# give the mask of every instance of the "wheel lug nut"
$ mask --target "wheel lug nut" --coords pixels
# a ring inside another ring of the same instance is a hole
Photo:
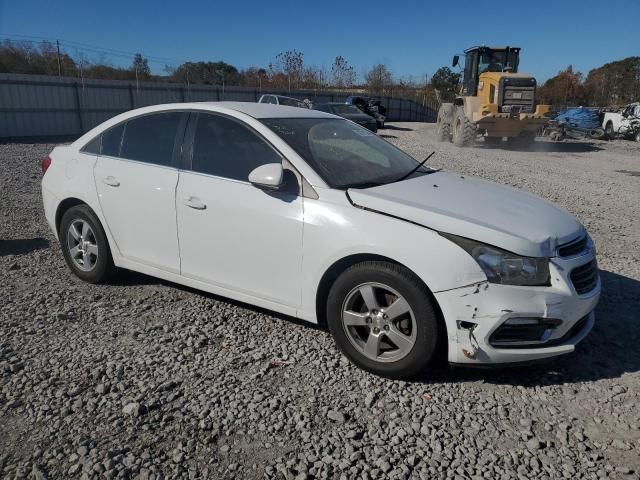
[[[383,317],[383,319],[387,320],[388,319],[388,315],[386,314],[384,314]]]
[[[365,317],[367,318],[365,319],[367,323],[371,323],[372,321],[371,317],[367,316],[369,317]]]
[[[373,330],[375,334],[379,333],[379,328],[375,327]]]
[[[385,331],[389,331],[389,327],[390,329],[389,325],[384,325],[384,329]]]

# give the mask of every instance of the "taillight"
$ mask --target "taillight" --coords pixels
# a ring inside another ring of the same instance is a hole
[[[50,166],[52,161],[49,155],[42,160],[41,165],[42,173],[44,174]]]

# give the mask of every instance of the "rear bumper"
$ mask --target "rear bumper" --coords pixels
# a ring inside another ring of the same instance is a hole
[[[57,206],[59,202],[56,196],[52,193],[43,185],[41,188],[45,217],[48,224],[53,233],[57,236],[56,226],[55,221],[55,215]]]
[[[600,297],[601,287],[599,278],[593,289],[581,296],[576,292],[569,277],[571,271],[578,266],[587,264],[593,259],[593,255],[585,255],[568,260],[552,259],[551,266],[552,285],[548,287],[526,287],[492,284],[487,282],[434,294],[443,314],[447,328],[449,362],[457,364],[476,365],[503,364],[533,362],[573,352],[577,344],[585,338],[593,328],[595,321],[594,310]],[[515,319],[537,319],[541,322],[552,324],[536,342],[527,338],[519,342],[498,342],[494,334]]]

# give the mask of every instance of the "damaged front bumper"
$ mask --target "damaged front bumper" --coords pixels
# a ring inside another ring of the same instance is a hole
[[[510,286],[486,282],[435,293],[447,326],[449,362],[459,364],[500,364],[530,362],[573,352],[577,343],[584,339],[593,327],[595,320],[594,309],[599,299],[601,288],[594,255],[590,253],[572,258],[551,258],[550,263],[551,285],[547,287]],[[595,270],[593,284],[585,292],[578,274],[591,264]]]

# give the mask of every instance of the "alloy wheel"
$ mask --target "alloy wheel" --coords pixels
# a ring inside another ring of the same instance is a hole
[[[95,268],[98,258],[98,249],[96,236],[91,226],[87,221],[80,219],[75,219],[70,225],[67,234],[67,246],[70,257],[74,263],[80,270],[88,272]]]
[[[391,287],[380,283],[366,283],[357,286],[347,295],[342,307],[342,324],[347,337],[351,343],[361,354],[370,359],[379,362],[395,362],[407,356],[413,348],[416,342],[416,321],[412,310],[407,300]]]

